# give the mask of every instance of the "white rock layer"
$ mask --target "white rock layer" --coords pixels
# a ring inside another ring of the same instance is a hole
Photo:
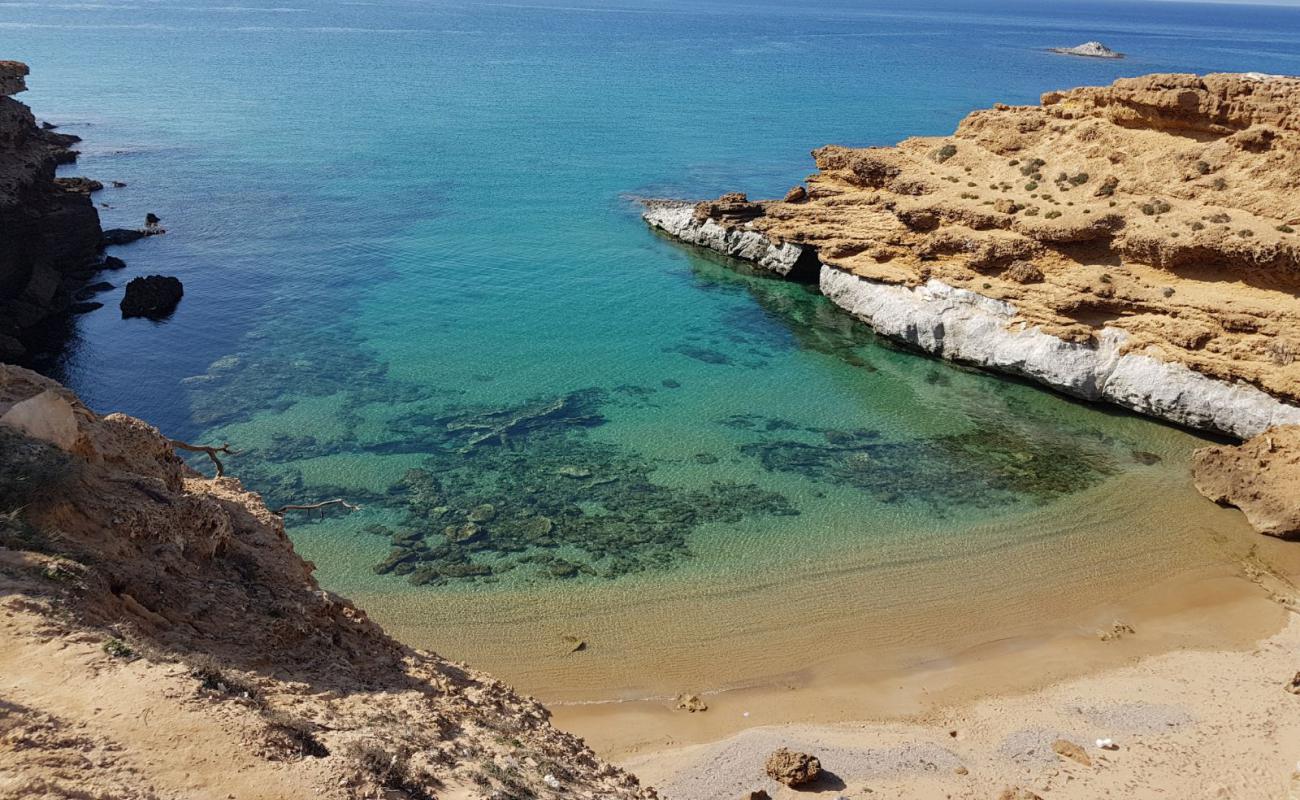
[[[802,247],[791,243],[776,245],[760,232],[746,227],[740,227],[729,230],[711,219],[700,222],[693,218],[694,204],[669,201],[654,201],[647,205],[642,217],[650,224],[683,241],[751,262],[763,268],[783,276],[789,275],[802,253]]]
[[[819,275],[820,290],[833,302],[882,334],[943,358],[1032,379],[1064,393],[1092,401],[1104,401],[1185,426],[1249,438],[1275,425],[1300,424],[1300,410],[1253,386],[1215,379],[1152,355],[1121,351],[1128,334],[1117,328],[1103,328],[1095,345],[1071,343],[1015,320],[1015,306],[935,280],[914,288],[868,280],[824,264]],[[745,228],[728,231],[712,220],[696,221],[690,204],[658,204],[646,208],[646,221],[682,240],[753,262],[769,270],[785,276],[803,253],[798,244],[773,245],[761,232]]]

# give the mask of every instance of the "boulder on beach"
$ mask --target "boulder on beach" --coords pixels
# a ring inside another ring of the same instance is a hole
[[[775,781],[791,787],[807,784],[817,779],[822,772],[818,758],[805,753],[792,751],[783,747],[769,755],[765,764],[765,773]]]
[[[179,279],[169,276],[150,275],[152,276],[133,278],[126,286],[125,293],[120,305],[123,318],[142,317],[157,319],[167,316],[173,311],[183,296],[183,286]]]
[[[1226,445],[1199,448],[1193,454],[1193,474],[1195,485],[1199,492],[1214,502],[1239,508],[1258,532],[1286,539],[1300,538],[1300,503],[1295,502],[1300,493],[1300,424],[1272,428],[1238,446]]]

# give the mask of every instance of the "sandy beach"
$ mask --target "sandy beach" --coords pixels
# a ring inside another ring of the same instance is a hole
[[[1295,618],[1294,555],[1268,545],[1242,561],[1238,576],[1158,584],[1132,599],[1125,622],[1135,630],[1112,636],[1103,610],[1061,621],[1061,634],[1043,641],[998,641],[962,654],[960,658],[866,684],[775,687],[705,696],[709,709],[699,714],[673,710],[668,702],[556,707],[556,721],[674,800],[720,800],[763,788],[775,798],[823,794],[835,797],[994,797],[1005,788],[1019,787],[1046,797],[1189,797],[1283,798],[1300,787],[1293,779],[1300,753],[1300,698],[1288,689],[1297,670],[1300,627]],[[832,776],[797,793],[762,776],[765,756],[782,746],[815,754]],[[1082,746],[1090,765],[1059,756],[1051,747],[1059,739]],[[1113,739],[1117,750],[1098,749],[1097,739]]]

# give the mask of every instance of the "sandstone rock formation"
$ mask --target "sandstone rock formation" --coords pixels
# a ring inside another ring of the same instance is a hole
[[[1289,539],[1300,538],[1300,426],[1284,426],[1267,431],[1238,446],[1217,446],[1198,449],[1194,454],[1193,470],[1196,488],[1210,500],[1240,508],[1255,529],[1262,533]]]
[[[5,679],[0,725],[0,794],[6,797],[255,798],[651,798],[630,776],[598,759],[580,740],[551,728],[547,709],[478,671],[399,644],[351,603],[320,588],[286,536],[282,521],[231,477],[208,479],[185,465],[155,428],[120,413],[99,417],[53,381],[16,367],[0,365],[0,669]]]
[[[94,272],[100,241],[99,217],[88,195],[97,185],[83,179],[55,180],[56,166],[76,159],[69,147],[78,137],[53,132],[38,125],[29,109],[10,96],[26,89],[27,65],[13,61],[0,61],[0,361],[23,358],[40,325],[68,308],[70,293]]]
[[[765,763],[765,772],[772,779],[787,786],[800,786],[816,781],[822,772],[820,762],[817,758],[805,753],[791,751],[783,747],[770,754]]]
[[[123,318],[140,317],[159,319],[170,315],[180,301],[183,295],[183,287],[180,280],[171,276],[152,275],[144,277],[137,277],[127,283],[120,307]]]
[[[679,205],[650,204],[646,220],[683,240],[745,259],[785,276],[815,253],[823,292],[882,333],[947,358],[1018,374],[1087,399],[1105,400],[1186,425],[1250,437],[1275,424],[1300,423],[1300,138],[1300,79],[1249,75],[1154,75],[1044,95],[1040,106],[999,106],[970,114],[951,137],[911,138],[894,147],[857,149],[829,145],[813,153],[818,169],[797,201],[752,202],[734,194],[684,213]]]

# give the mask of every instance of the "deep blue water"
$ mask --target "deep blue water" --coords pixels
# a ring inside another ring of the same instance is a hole
[[[53,367],[92,407],[141,415],[174,436],[235,443],[234,471],[276,502],[342,495],[363,501],[365,512],[293,529],[332,587],[407,592],[403,578],[371,574],[393,534],[412,534],[435,549],[440,592],[624,580],[696,566],[741,576],[797,548],[863,548],[888,539],[947,540],[926,558],[1052,534],[1055,529],[1021,530],[1018,517],[1130,479],[1180,484],[1195,437],[1127,415],[1083,407],[1031,387],[942,365],[885,347],[811,293],[693,255],[648,232],[637,217],[633,196],[779,195],[813,168],[807,151],[828,142],[866,146],[949,132],[968,111],[997,102],[1030,103],[1049,90],[1157,71],[1300,72],[1300,9],[1149,2],[466,2],[242,0],[108,0],[90,3],[0,2],[0,55],[31,64],[29,105],[85,139],[78,173],[129,184],[97,194],[105,226],[135,226],[152,210],[169,232],[120,250],[129,267],[110,281],[159,272],[182,278],[187,296],[168,322],[118,319],[112,292],[104,309],[84,317],[68,357]],[[1154,522],[1122,525],[1100,517],[1097,541],[1123,555],[1164,557]],[[1044,50],[1095,38],[1130,55],[1124,61],[1073,60]],[[492,504],[477,532],[458,532],[470,510]],[[1161,465],[1146,465],[1133,451],[1160,453]],[[507,434],[471,442],[476,430]]]

